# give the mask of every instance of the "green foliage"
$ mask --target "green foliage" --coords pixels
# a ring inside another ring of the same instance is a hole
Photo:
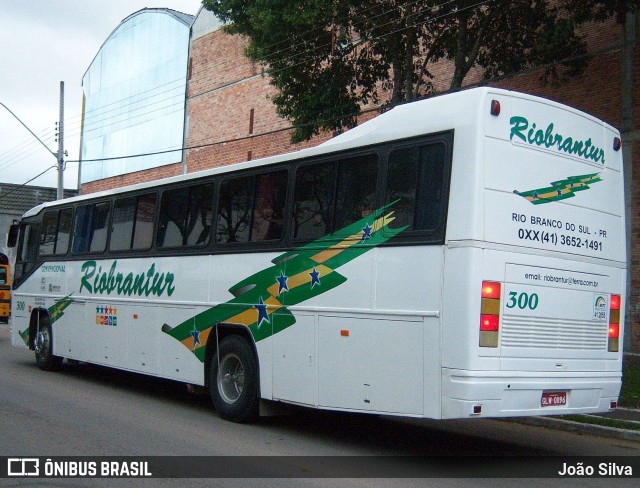
[[[630,408],[640,408],[640,364],[628,362],[624,364],[623,372],[622,387],[620,395],[620,406]]]
[[[586,21],[601,21],[639,1],[631,0],[438,0],[204,0],[203,5],[226,23],[228,32],[248,36],[247,56],[264,66],[278,92],[273,99],[279,115],[290,119],[298,128],[291,137],[294,142],[305,140],[322,130],[338,130],[354,126],[362,106],[386,100],[391,103],[411,100],[433,92],[434,75],[429,69],[438,61],[448,59],[455,65],[450,89],[460,88],[472,68],[480,68],[486,81],[534,67],[545,66],[544,82],[558,83],[581,72],[586,64],[586,44],[575,28]]]

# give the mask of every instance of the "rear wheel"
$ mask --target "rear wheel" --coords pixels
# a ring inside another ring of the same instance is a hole
[[[212,358],[210,370],[210,393],[213,405],[223,418],[237,422],[247,422],[257,418],[258,410],[258,396],[257,361],[254,353],[248,342],[238,335],[232,335],[223,339],[220,343],[218,353]]]
[[[48,317],[46,316],[40,319],[39,330],[36,331],[36,336],[34,339],[34,346],[36,361],[39,368],[46,371],[53,371],[57,369],[63,361],[62,357],[53,355],[53,341],[51,325]]]

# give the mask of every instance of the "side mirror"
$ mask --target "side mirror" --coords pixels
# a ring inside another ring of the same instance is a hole
[[[7,238],[7,247],[12,248],[16,246],[18,240],[19,230],[19,224],[12,224],[9,229],[9,232]]]

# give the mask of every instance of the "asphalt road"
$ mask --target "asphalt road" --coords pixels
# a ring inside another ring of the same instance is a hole
[[[11,347],[8,326],[0,325],[0,456],[385,456],[397,470],[403,461],[399,456],[453,456],[464,465],[466,456],[640,456],[640,443],[568,432],[498,420],[430,421],[302,410],[292,415],[262,419],[257,424],[241,425],[221,420],[210,406],[208,396],[189,393],[182,384],[85,364],[64,364],[61,370],[55,373],[43,372],[36,367],[32,352]],[[135,480],[137,486],[351,486],[487,486],[487,481],[469,478],[450,479],[439,477],[427,479],[291,479]],[[574,479],[564,480],[500,479],[489,484],[496,486],[567,486],[637,486],[637,480]],[[129,486],[131,480],[32,480],[28,486]],[[26,486],[13,479],[0,479],[0,486]]]

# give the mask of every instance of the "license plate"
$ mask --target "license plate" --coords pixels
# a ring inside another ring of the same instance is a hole
[[[567,392],[543,392],[541,399],[541,407],[545,407],[562,406],[566,405],[567,401]]]

